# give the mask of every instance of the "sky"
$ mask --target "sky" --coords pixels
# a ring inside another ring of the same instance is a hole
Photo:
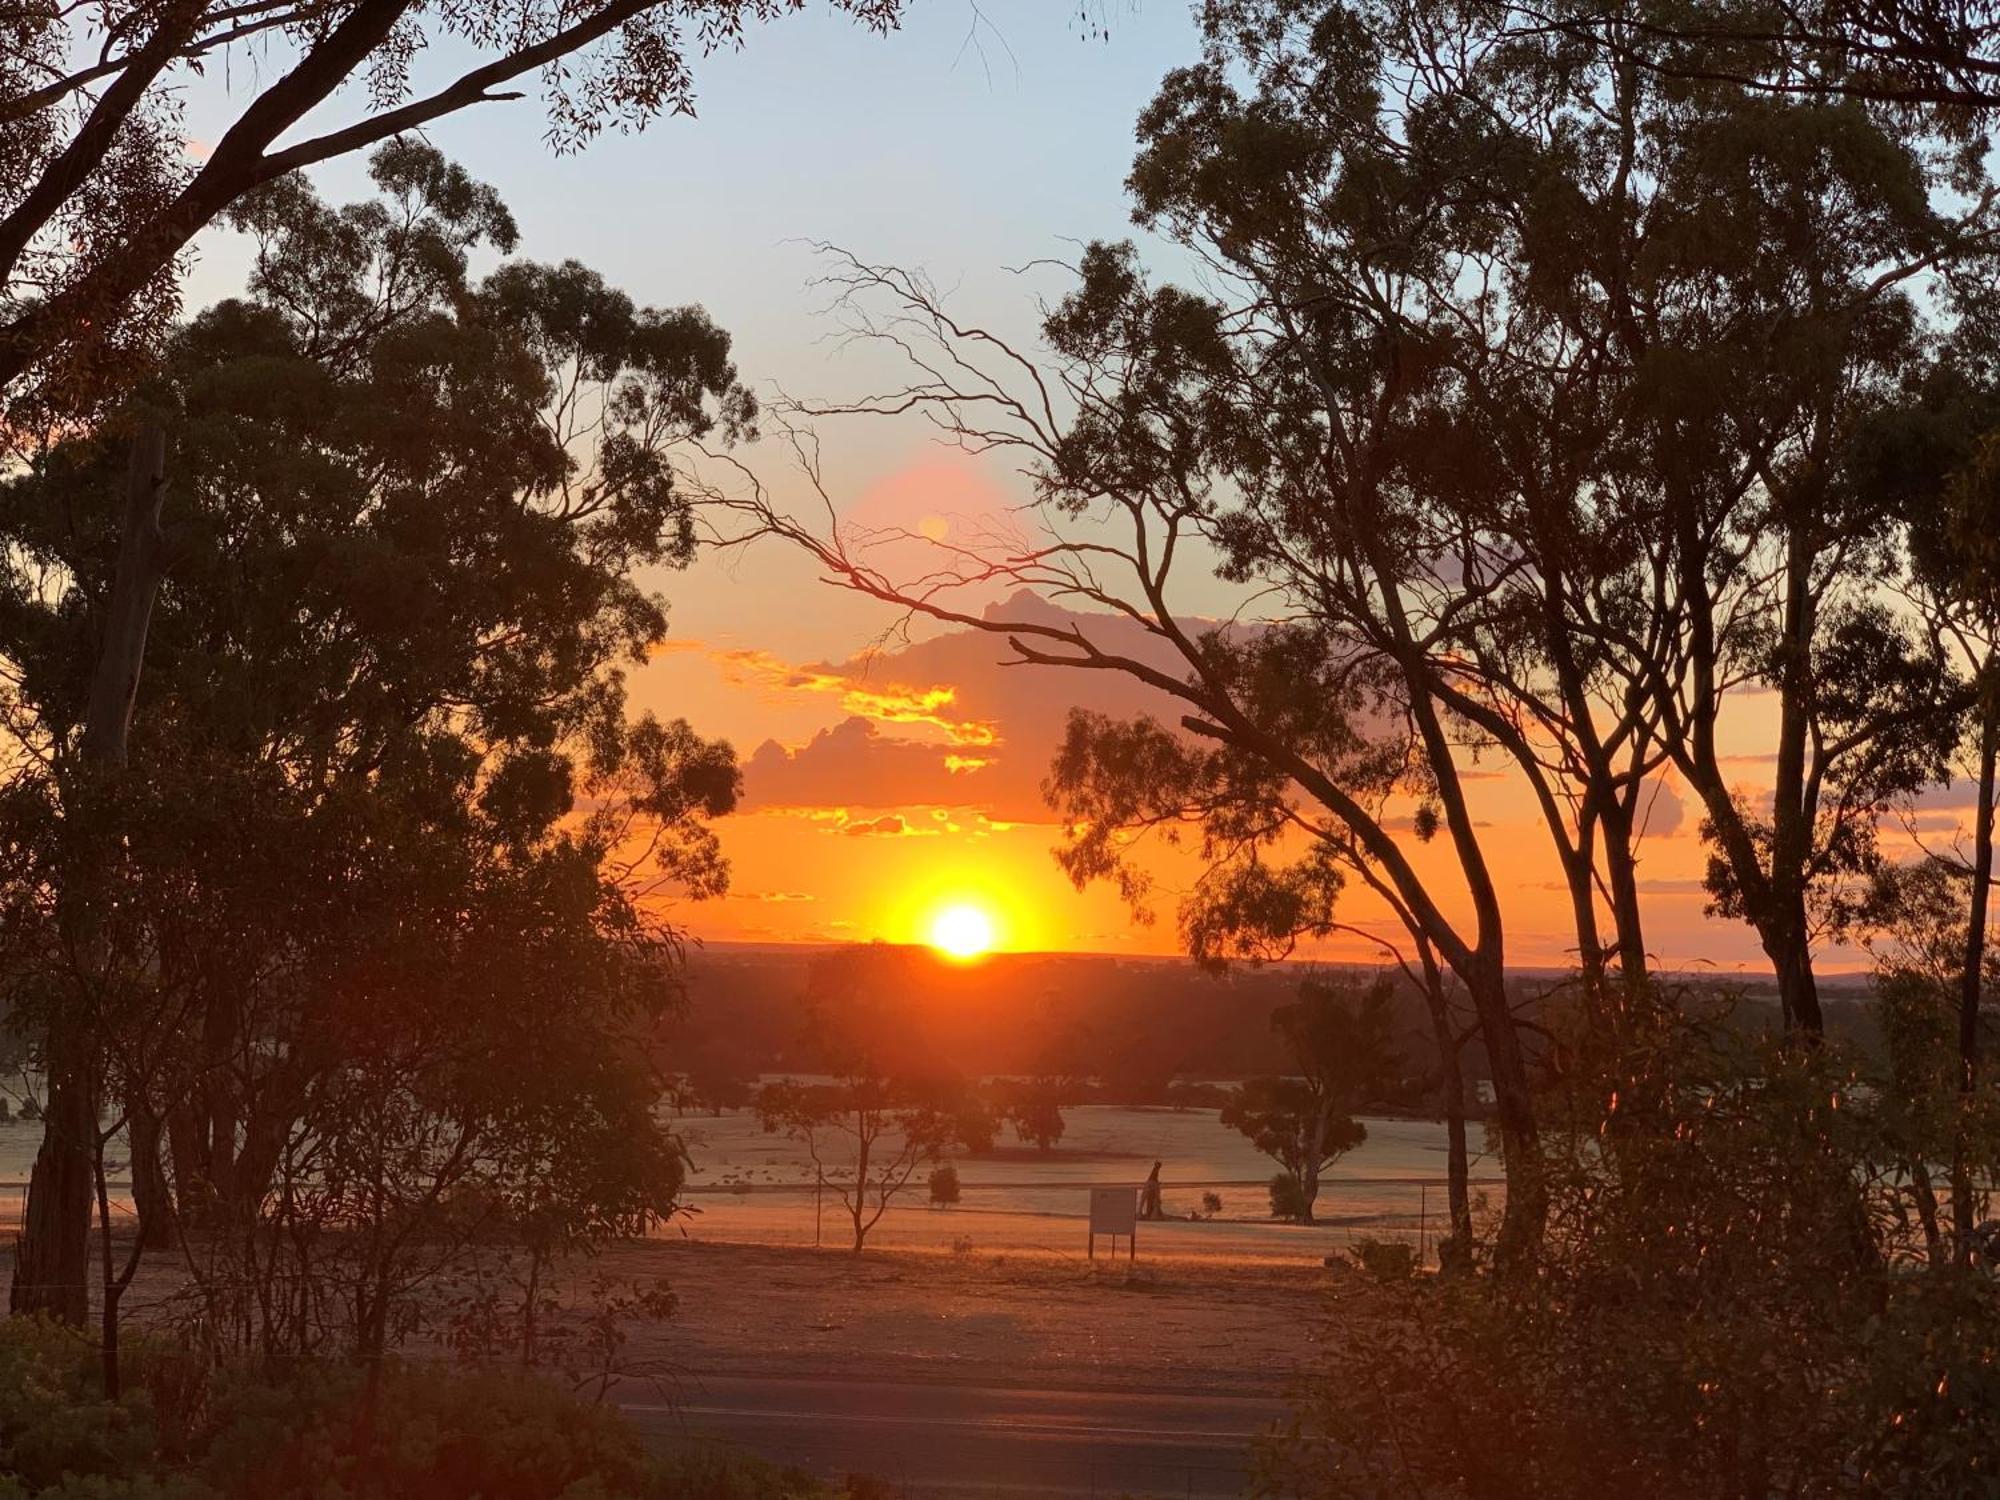
[[[1063,261],[1090,239],[1134,236],[1123,191],[1136,116],[1167,69],[1195,57],[1199,38],[1183,0],[1115,0],[1092,9],[1110,35],[1088,33],[1067,0],[918,0],[900,33],[875,37],[819,6],[753,32],[743,50],[700,62],[698,115],[600,139],[576,155],[551,155],[534,102],[498,103],[444,120],[427,133],[437,147],[500,190],[522,227],[522,256],[583,261],[645,304],[701,304],[733,337],[741,376],[763,394],[839,400],[882,388],[891,371],[878,356],[839,337],[814,243],[833,242],[870,261],[922,268],[962,312],[1031,344],[1038,299],[1060,295]],[[1004,643],[972,631],[895,635],[895,615],[825,584],[776,543],[701,558],[690,571],[654,579],[672,602],[670,641],[632,680],[635,703],[732,741],[745,767],[745,803],[721,828],[734,879],[729,895],[675,913],[697,937],[720,942],[923,941],[941,911],[968,904],[986,914],[1001,948],[1148,953],[1174,952],[1173,904],[1196,868],[1187,853],[1159,855],[1157,922],[1138,920],[1110,889],[1073,890],[1050,855],[1061,839],[1038,788],[1072,705],[1129,715],[1157,707],[1138,687],[1001,664]],[[823,429],[824,483],[844,523],[942,531],[1009,514],[1027,494],[1019,474],[939,445],[921,424],[868,421]],[[1659,785],[1642,854],[1651,943],[1670,966],[1763,967],[1747,929],[1703,916],[1703,852],[1685,789]],[[1568,963],[1565,897],[1526,789],[1495,767],[1478,770],[1478,808],[1508,896],[1510,961],[1536,966]],[[199,242],[189,296],[197,306],[241,286],[246,246],[220,229]],[[761,442],[738,455],[785,501],[808,498],[781,445]],[[189,135],[212,139],[227,116],[219,75],[189,98]],[[362,162],[348,159],[314,174],[322,194],[342,202],[367,192]],[[1330,957],[1372,957],[1365,941],[1345,936],[1322,950]],[[1747,737],[1740,754],[1746,785],[1760,780],[1759,750]],[[1367,928],[1383,914],[1357,897],[1342,915]],[[1225,602],[1198,589],[1178,606],[1197,614]],[[1151,263],[1176,270],[1172,251],[1139,237]],[[1442,841],[1418,862],[1444,874]]]

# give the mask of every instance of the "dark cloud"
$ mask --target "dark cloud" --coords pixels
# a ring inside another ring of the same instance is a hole
[[[743,765],[745,810],[764,808],[901,808],[922,805],[982,805],[987,798],[985,752],[975,757],[955,748],[888,734],[868,719],[856,716],[818,734],[796,750],[773,740],[764,741]]]
[[[744,762],[745,808],[849,808],[879,810],[962,808],[999,822],[1046,822],[1052,816],[1039,790],[1075,705],[1123,719],[1149,712],[1171,723],[1180,711],[1174,700],[1119,673],[1005,664],[1011,652],[1004,637],[969,628],[835,662],[791,665],[759,653],[713,652],[725,670],[790,691],[826,694],[848,710],[850,716],[797,748],[767,740]],[[1166,666],[1163,650],[1128,620],[1070,614],[1025,593],[987,610],[988,619],[1086,629],[1107,648]]]

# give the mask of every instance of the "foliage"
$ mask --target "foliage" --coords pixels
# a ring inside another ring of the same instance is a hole
[[[1009,1123],[1019,1141],[1033,1144],[1040,1152],[1049,1153],[1062,1138],[1066,1129],[1062,1111],[1074,1088],[1074,1082],[1065,1076],[1042,1076],[1028,1079],[1001,1081],[994,1087],[999,1099],[999,1116]]]
[[[1267,1186],[1271,1217],[1290,1221],[1301,1221],[1306,1215],[1306,1206],[1299,1178],[1290,1172],[1282,1171],[1271,1177]]]
[[[1375,1280],[1392,1282],[1409,1279],[1417,1270],[1415,1248],[1405,1240],[1386,1240],[1365,1236],[1353,1245],[1349,1252],[1356,1264]]]
[[[1270,959],[1341,930],[1391,951],[1430,993],[1463,993],[1483,1046],[1508,1184],[1498,1258],[1524,1266],[1547,1224],[1536,1073],[1559,1061],[1506,991],[1512,911],[1472,781],[1499,766],[1540,816],[1591,1006],[1608,1032],[1652,964],[1637,846],[1669,780],[1707,843],[1713,910],[1748,924],[1775,971],[1783,1021],[1808,1037],[1825,1032],[1816,953],[1894,852],[1892,814],[1949,776],[1976,692],[1937,617],[1911,607],[1910,547],[1937,487],[1882,485],[1878,421],[1990,336],[1999,201],[1980,129],[1928,109],[1873,107],[1819,86],[1858,62],[1839,42],[1751,62],[1672,6],[1556,8],[1351,0],[1212,0],[1200,7],[1201,57],[1169,74],[1140,118],[1129,188],[1137,222],[1203,275],[1163,279],[1133,242],[1086,245],[1034,351],[970,326],[925,277],[835,250],[829,276],[854,327],[909,363],[890,389],[804,409],[810,417],[920,412],[970,451],[998,453],[1035,476],[1037,546],[905,563],[758,496],[742,503],[754,527],[800,544],[832,578],[946,624],[992,632],[1020,664],[1133,679],[1158,696],[1152,718],[1076,712],[1044,789],[1066,825],[1065,868],[1149,907],[1147,846],[1185,841],[1202,865],[1178,911],[1182,946],[1207,963]],[[1840,35],[1873,25],[1846,5],[1784,9],[1783,27],[1810,13]],[[1450,1078],[1465,1034],[1441,998],[1433,1039]],[[1946,8],[1975,24],[1971,53],[1991,58],[1990,6]],[[1754,738],[1771,781],[1746,786],[1732,760]],[[990,606],[995,583],[1073,612]],[[1348,920],[1356,887],[1387,917],[1381,928]],[[1214,573],[1242,611],[1213,620]],[[1905,51],[1889,72],[1929,67]]]
[[[1297,1426],[1268,1453],[1270,1484],[1313,1494],[1380,1497],[1458,1492],[1472,1499],[1682,1492],[1730,1498],[1811,1495],[1971,1496],[1992,1493],[2000,1441],[2000,1283],[1926,1259],[1924,1245],[1885,1191],[1900,1173],[1893,1118],[1877,1104],[1885,1080],[1863,1076],[1833,1047],[1803,1053],[1660,1012],[1640,1044],[1609,1065],[1585,1065],[1565,1084],[1564,1128],[1549,1138],[1554,1228],[1535,1276],[1430,1278],[1350,1287],[1340,1294],[1341,1352],[1301,1408]]]
[[[629,128],[693,107],[692,55],[740,43],[747,28],[796,8],[789,0],[615,0],[580,8],[545,0],[517,7],[443,5],[426,0],[277,0],[249,18],[224,0],[144,0],[120,11],[13,8],[0,28],[0,393],[0,432],[44,431],[94,414],[128,387],[174,316],[188,242],[254,191],[320,161],[420,136],[425,125],[460,110],[519,97],[504,85],[532,73],[542,80],[548,140],[559,150],[577,148],[607,126]],[[184,92],[211,68],[222,81],[220,135],[196,161],[184,132]],[[828,0],[875,31],[895,24],[901,0]],[[352,102],[338,128],[316,130],[332,97]],[[447,78],[424,83],[425,60],[449,55]]]
[[[960,1200],[961,1188],[956,1167],[950,1163],[943,1163],[933,1168],[928,1177],[929,1200],[932,1206],[954,1207]]]
[[[1307,980],[1296,1000],[1273,1011],[1272,1027],[1284,1040],[1300,1076],[1254,1078],[1237,1087],[1221,1111],[1221,1123],[1242,1133],[1257,1149],[1277,1161],[1297,1193],[1296,1212],[1282,1215],[1311,1223],[1322,1170],[1366,1140],[1366,1130],[1350,1112],[1394,1070],[1395,1054],[1392,1042],[1394,981],[1386,976],[1365,988]],[[1280,1198],[1273,1188],[1274,1214]]]
[[[76,1331],[42,1319],[16,1318],[0,1321],[0,1495],[43,1493],[67,1479],[114,1478],[140,1471],[152,1456],[154,1412],[152,1393],[143,1386],[111,1401],[104,1396],[96,1350],[89,1340]]]
[[[476,1244],[504,1236],[544,1257],[642,1229],[673,1208],[681,1150],[651,1109],[660,1089],[640,1043],[675,994],[672,900],[716,893],[727,878],[710,822],[735,804],[735,754],[680,722],[627,713],[622,673],[663,635],[664,602],[632,575],[689,559],[692,525],[676,450],[749,432],[756,408],[735,378],[727,337],[697,309],[645,310],[584,268],[506,261],[475,282],[470,254],[513,244],[504,205],[425,145],[398,142],[373,161],[380,198],[337,210],[296,180],[273,184],[239,203],[236,220],[258,247],[247,298],[222,302],[174,333],[146,402],[174,413],[172,565],[154,612],[128,768],[112,779],[87,774],[76,748],[120,532],[118,428],[61,435],[0,485],[9,570],[0,597],[0,647],[14,667],[4,718],[17,752],[0,806],[9,857],[0,882],[10,1022],[43,1045],[55,1020],[89,1031],[109,1096],[133,1122],[147,1231],[206,1229],[191,1260],[208,1338],[274,1356],[349,1342],[379,1352],[416,1312],[413,1299]],[[71,940],[80,889],[99,891],[88,945]]]
[[[301,1364],[281,1379],[244,1368],[204,1371],[184,1353],[140,1340],[133,1349],[131,1390],[116,1403],[102,1399],[94,1350],[72,1330],[20,1318],[0,1325],[0,1496],[57,1500],[486,1500],[498,1495],[517,1500],[812,1500],[826,1492],[807,1476],[691,1443],[669,1458],[652,1457],[613,1406],[583,1402],[532,1374],[388,1362],[374,1384],[358,1366]],[[198,1401],[188,1402],[190,1379],[201,1385]]]

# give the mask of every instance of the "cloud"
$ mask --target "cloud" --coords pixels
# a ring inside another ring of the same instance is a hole
[[[864,652],[844,660],[792,664],[764,650],[726,650],[685,641],[670,649],[704,651],[732,681],[777,693],[820,694],[847,714],[800,746],[767,740],[744,761],[745,810],[857,809],[876,814],[938,808],[953,809],[972,827],[1054,821],[1040,790],[1074,708],[1083,707],[1117,720],[1149,715],[1176,725],[1186,705],[1120,671],[1023,664],[1004,633],[962,627]],[[1119,616],[1069,611],[1025,591],[984,608],[986,624],[1010,626],[1046,649],[1062,651],[1060,636],[1079,632],[1105,653],[1141,662],[1176,678],[1187,670],[1173,651],[1137,622]],[[1214,622],[1190,618],[1181,622],[1192,634],[1210,628]],[[1472,776],[1498,779],[1500,770],[1474,768]]]
[[[818,693],[835,697],[850,715],[882,723],[929,726],[940,730],[957,746],[988,747],[998,738],[992,721],[962,717],[947,712],[957,703],[958,689],[944,685],[917,687],[891,681],[872,681],[852,670],[827,664],[792,665],[770,652],[752,648],[717,649],[699,641],[678,641],[665,646],[662,650],[705,652],[731,682],[791,693]]]
[[[1650,878],[1637,881],[1637,888],[1640,892],[1651,895],[1674,896],[1708,896],[1709,892],[1703,880],[1696,878]]]
[[[973,805],[982,801],[990,758],[964,758],[935,744],[886,734],[867,718],[853,716],[795,748],[767,739],[744,763],[744,808],[838,808],[899,809],[915,804]]]
[[[1637,833],[1654,839],[1671,837],[1683,828],[1687,821],[1686,802],[1665,777],[1654,777],[1641,790],[1637,812]]]
[[[900,814],[888,814],[872,820],[848,823],[843,826],[841,831],[848,836],[901,836],[912,831]]]
[[[983,630],[960,629],[835,661],[795,664],[761,650],[725,650],[683,640],[665,649],[704,652],[731,681],[773,692],[823,695],[847,715],[800,746],[767,739],[744,761],[745,810],[859,809],[877,813],[929,808],[962,810],[966,823],[989,830],[1052,820],[1039,790],[1076,704],[1122,719],[1148,712],[1171,723],[1181,711],[1174,700],[1119,673],[1007,664],[1012,652],[1005,638]],[[1086,630],[1106,648],[1169,668],[1164,650],[1129,620],[1067,612],[1025,593],[987,609],[988,619]]]
[[[818,897],[810,893],[786,891],[731,891],[726,899],[768,904],[810,903],[816,901]]]

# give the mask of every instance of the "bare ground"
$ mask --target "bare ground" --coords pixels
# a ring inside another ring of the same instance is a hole
[[[687,1375],[810,1374],[877,1380],[935,1380],[992,1385],[1086,1386],[1132,1390],[1197,1388],[1215,1394],[1278,1394],[1315,1355],[1330,1272],[1318,1266],[1153,1259],[1137,1264],[1032,1251],[985,1254],[870,1249],[858,1257],[846,1251],[656,1239],[607,1251],[593,1269],[624,1280],[667,1276],[679,1297],[679,1313],[670,1323],[633,1329],[633,1356],[670,1363]]]

